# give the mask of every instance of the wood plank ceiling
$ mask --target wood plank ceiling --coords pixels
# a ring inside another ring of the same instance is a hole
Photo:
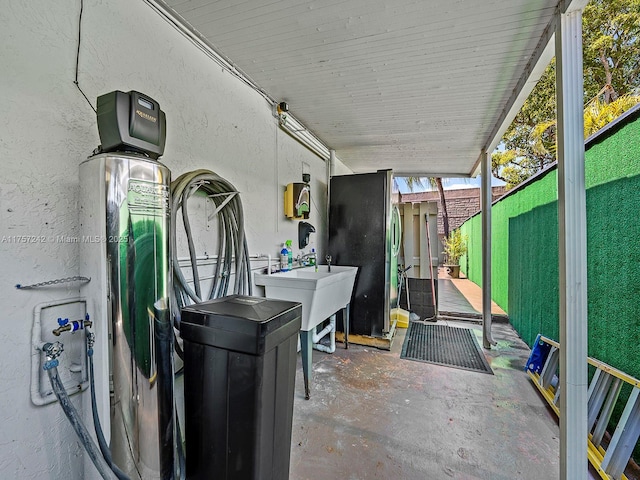
[[[287,102],[293,115],[329,147],[335,149],[338,158],[356,173],[385,168],[408,174],[466,176],[476,173],[479,155],[509,123],[500,127],[506,117],[514,115],[525,97],[515,99],[526,78],[529,91],[551,56],[547,54],[537,61],[548,42],[548,33],[559,0],[167,0],[163,4],[206,39],[207,43],[230,61],[274,100]],[[530,74],[536,62],[537,70]]]

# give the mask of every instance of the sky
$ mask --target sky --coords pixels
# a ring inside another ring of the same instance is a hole
[[[469,188],[480,188],[481,184],[481,176],[479,175],[474,178],[443,178],[443,185],[445,190],[451,190]],[[411,193],[412,191],[408,188],[404,179],[400,177],[395,177],[396,182],[401,193]],[[418,192],[432,190],[426,178],[424,181],[426,188],[415,185],[414,186],[413,192]],[[492,186],[501,186],[506,183],[492,176]]]

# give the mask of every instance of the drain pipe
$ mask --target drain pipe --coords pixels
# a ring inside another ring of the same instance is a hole
[[[330,322],[321,332],[317,333],[313,330],[312,335],[313,348],[319,351],[331,354],[335,352],[336,346],[335,340],[336,324],[336,316],[334,313],[330,318]],[[328,334],[330,334],[330,345],[328,346],[319,343],[321,339],[325,337]]]

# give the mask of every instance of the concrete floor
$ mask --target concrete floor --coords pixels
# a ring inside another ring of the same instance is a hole
[[[464,295],[459,294],[459,289],[454,283],[452,279],[438,279],[439,306],[439,312],[442,316],[452,312],[459,314],[473,315],[480,314],[482,309],[476,309]],[[462,280],[465,282],[472,283],[468,280]]]
[[[291,454],[290,478],[295,480],[352,479],[463,479],[510,480],[515,478],[536,480],[559,478],[559,430],[556,417],[536,390],[523,370],[530,351],[508,324],[494,324],[493,333],[499,344],[485,354],[495,374],[489,375],[399,358],[406,330],[399,329],[390,352],[352,344],[347,351],[340,343],[333,355],[314,351],[311,399],[304,401],[301,364],[298,360]],[[444,324],[473,328],[480,343],[481,326],[467,322],[439,321]]]
[[[444,267],[440,267],[438,271],[439,299],[439,310],[442,312],[448,312],[478,314],[482,312],[482,289],[477,285],[471,281],[460,271],[460,278],[454,278],[448,275]],[[492,300],[491,305],[491,312],[495,315],[506,315],[506,312]]]

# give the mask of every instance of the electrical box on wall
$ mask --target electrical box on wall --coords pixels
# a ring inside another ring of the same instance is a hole
[[[285,212],[285,216],[292,219],[308,219],[310,211],[310,186],[306,183],[291,183],[286,186],[284,198]]]

